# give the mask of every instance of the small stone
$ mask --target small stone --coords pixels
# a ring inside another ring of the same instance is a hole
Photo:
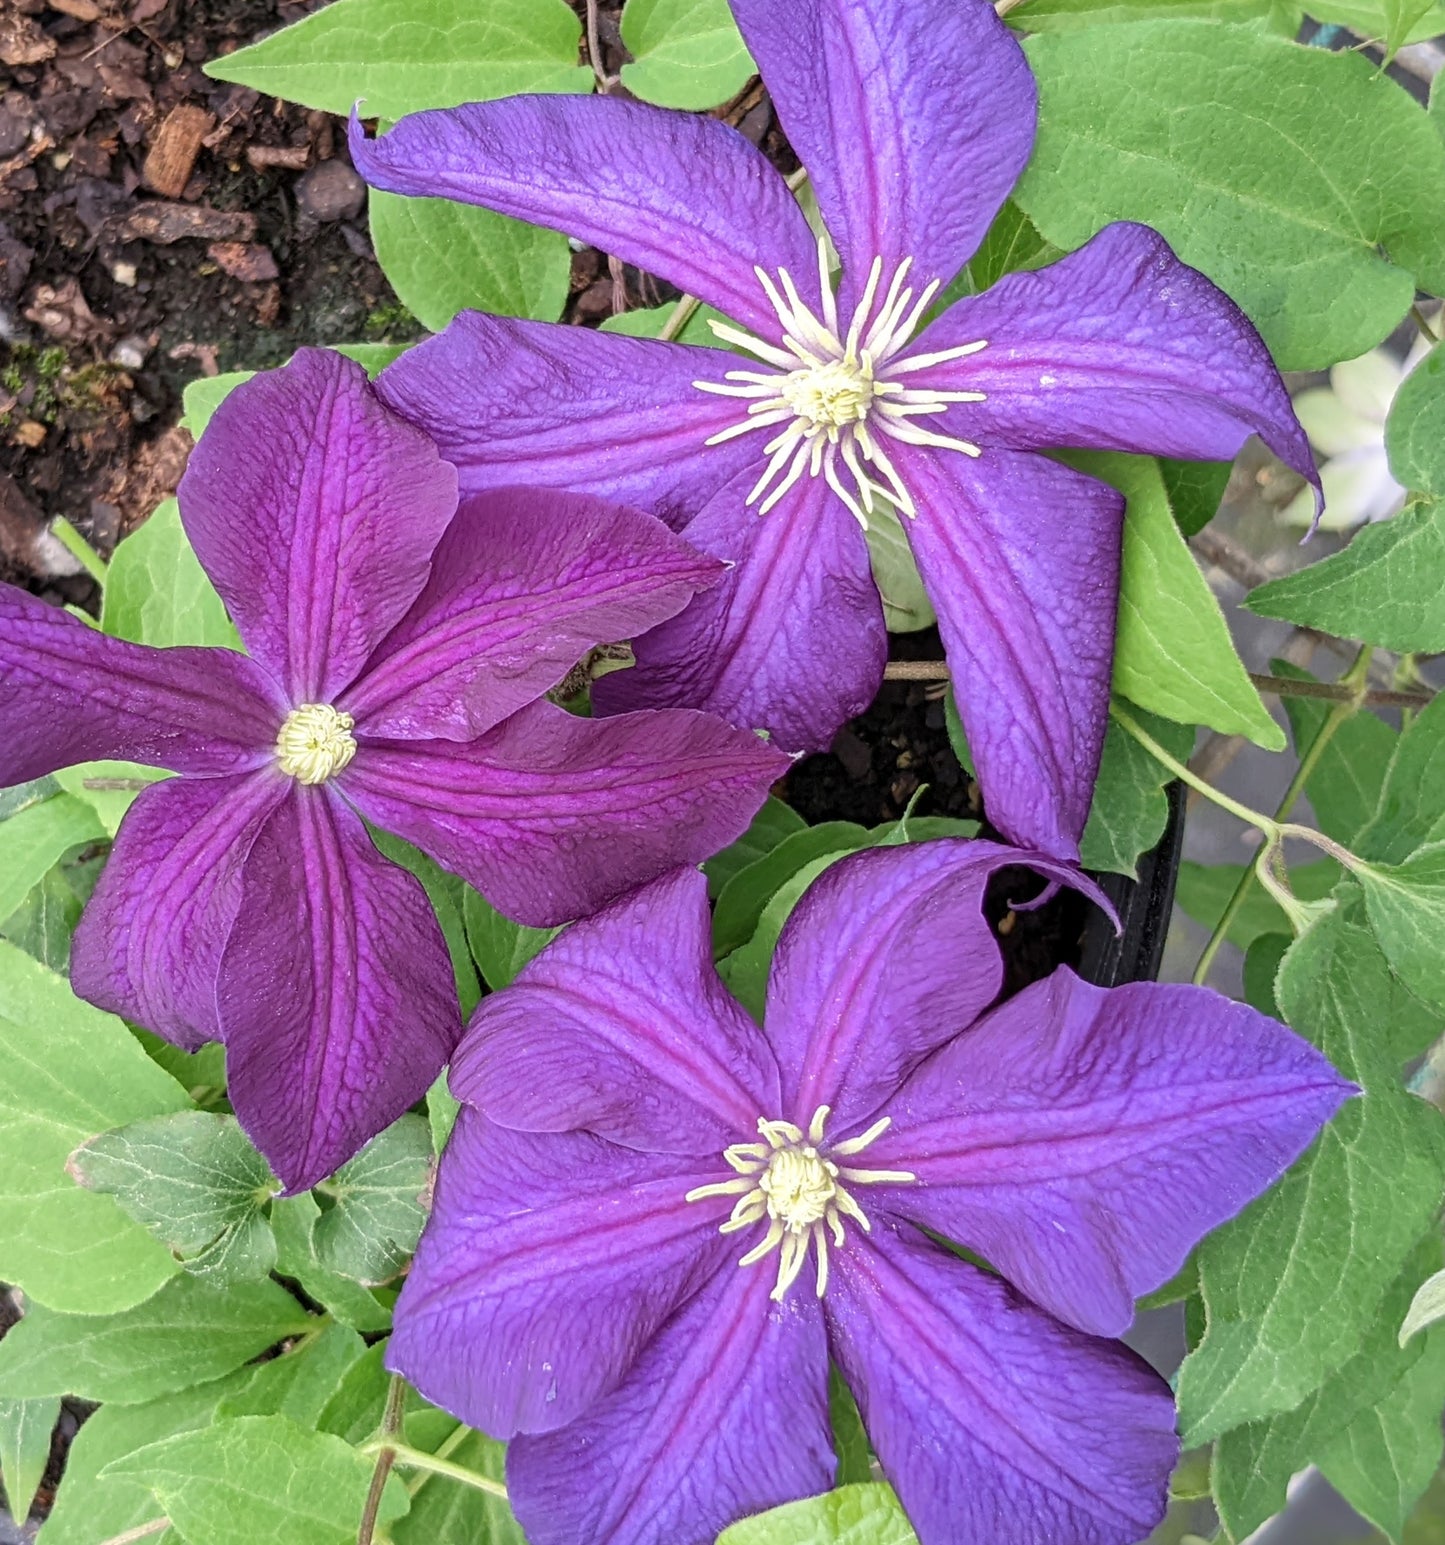
[[[137,285],[137,269],[135,265],[127,262],[117,262],[112,265],[111,275],[114,282],[124,287],[133,288]]]
[[[26,110],[23,98],[17,93],[7,93],[5,100],[0,101],[0,159],[19,153],[29,141],[34,120]]]
[[[110,352],[109,362],[127,371],[138,371],[143,367],[150,351],[146,339],[135,336],[129,336],[119,341]]]
[[[366,194],[366,185],[357,173],[342,161],[333,159],[321,162],[303,175],[296,184],[296,197],[299,208],[313,219],[323,222],[354,219],[362,210]]]
[[[25,420],[18,425],[15,431],[15,439],[23,446],[33,449],[40,447],[46,439],[47,431],[45,425],[33,420]]]
[[[274,280],[280,275],[275,259],[269,248],[261,244],[251,244],[240,242],[216,242],[207,247],[207,254],[227,275],[243,281],[255,283]]]

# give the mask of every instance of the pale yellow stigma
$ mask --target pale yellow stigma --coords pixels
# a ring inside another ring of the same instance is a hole
[[[718,1196],[737,1196],[730,1218],[719,1227],[722,1233],[736,1232],[767,1220],[765,1237],[739,1259],[739,1266],[750,1266],[776,1250],[780,1251],[777,1282],[770,1296],[780,1302],[805,1266],[810,1243],[817,1246],[817,1297],[823,1297],[827,1288],[830,1238],[835,1250],[845,1244],[844,1216],[868,1231],[871,1223],[850,1193],[848,1186],[884,1183],[905,1184],[916,1179],[911,1172],[861,1169],[837,1163],[864,1150],[890,1126],[891,1118],[884,1117],[859,1136],[830,1147],[823,1142],[829,1107],[823,1104],[815,1112],[806,1134],[792,1122],[759,1119],[760,1143],[732,1145],[722,1156],[738,1177],[687,1192],[687,1202]]]
[[[821,365],[804,367],[785,376],[777,392],[799,418],[805,420],[816,429],[835,430],[866,420],[876,391],[871,367],[845,360],[835,360]]]
[[[276,743],[277,758],[282,771],[306,785],[320,784],[344,769],[354,757],[357,747],[351,732],[354,722],[352,716],[326,704],[303,704],[290,713],[281,726]]]

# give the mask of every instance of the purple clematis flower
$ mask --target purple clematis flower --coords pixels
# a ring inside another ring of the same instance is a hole
[[[439,1405],[510,1443],[508,1492],[531,1545],[704,1545],[734,1519],[830,1487],[835,1471],[827,1402],[830,1358],[855,1392],[873,1447],[925,1545],[1133,1545],[1162,1515],[1177,1442],[1168,1386],[1113,1338],[1131,1323],[1134,1299],[1170,1278],[1197,1240],[1272,1183],[1352,1090],[1316,1050],[1271,1019],[1201,988],[1144,984],[1101,991],[1063,969],[989,1012],[1003,980],[999,950],[980,908],[989,875],[1020,858],[1058,877],[1064,869],[991,843],[944,841],[865,852],[835,864],[805,895],[780,937],[760,1031],[712,969],[705,883],[680,870],[567,931],[502,992],[484,1001],[453,1064],[452,1088],[466,1102],[440,1167],[435,1207],[397,1309],[389,1361]],[[964,1262],[923,1230],[977,1250],[1000,1275]]]
[[[540,699],[589,648],[671,616],[719,569],[652,517],[584,495],[499,491],[457,502],[456,476],[423,434],[382,407],[358,365],[326,350],[304,350],[287,366],[237,388],[193,453],[178,496],[187,533],[250,649],[148,648],[114,639],[10,586],[0,585],[0,786],[87,759],[121,757],[182,773],[145,790],[128,814],[75,936],[71,977],[79,994],[192,1050],[211,1038],[226,1042],[230,1098],[242,1123],[290,1191],[322,1179],[423,1094],[462,1032],[447,949],[421,884],[376,852],[361,818],[408,839],[523,922],[551,925],[592,909],[679,863],[695,863],[741,834],[787,760],[750,734],[680,709],[591,722]]]
[[[842,268],[841,287],[782,176],[739,134],[720,122],[615,99],[531,96],[413,115],[373,142],[353,123],[352,156],[375,187],[473,202],[575,235],[700,297],[742,325],[713,324],[720,337],[753,357],[468,313],[383,373],[383,398],[434,435],[470,490],[507,479],[608,493],[655,510],[704,550],[736,563],[724,581],[637,645],[638,668],[598,687],[601,710],[687,702],[770,732],[788,750],[817,750],[877,692],[885,657],[884,619],[861,526],[880,497],[898,508],[935,608],[992,822],[1015,842],[1063,857],[1076,857],[1105,733],[1117,600],[1122,501],[1115,491],[1038,453],[1056,445],[1228,461],[1252,433],[1313,482],[1311,452],[1265,346],[1234,303],[1144,226],[1116,223],[1050,269],[1013,275],[929,319],[936,297],[974,252],[1031,154],[1037,92],[1020,48],[986,0],[729,0],[791,142],[807,169]]]

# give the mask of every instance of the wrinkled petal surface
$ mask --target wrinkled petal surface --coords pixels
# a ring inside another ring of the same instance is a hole
[[[715,582],[723,567],[679,539],[654,517],[592,497],[549,490],[511,490],[469,497],[462,505],[434,555],[430,581],[402,623],[387,637],[359,683],[341,698],[341,706],[354,715],[359,733],[375,737],[473,739],[552,687],[596,644],[623,640],[677,613],[699,589]]]
[[[1179,1449],[1169,1387],[1127,1348],[1072,1332],[1021,1298],[1006,1284],[951,1256],[910,1228],[881,1222],[836,1254],[825,1306],[832,1351],[859,1403],[868,1436],[923,1545],[986,1541],[991,1545],[1138,1545],[1161,1519],[1167,1504],[1167,1480]]]
[[[480,890],[504,913],[532,926],[548,926],[593,912],[619,895],[681,864],[698,864],[740,836],[788,761],[751,734],[699,713],[681,709],[601,720],[579,718],[540,700],[472,743],[364,741],[339,782],[366,819],[409,840]]]
[[[125,816],[98,883],[74,934],[71,963],[72,983],[80,997],[143,1026],[191,1051],[220,1036],[216,997],[218,968],[240,903],[242,870],[258,831],[291,788],[290,781],[272,770],[239,777],[167,780],[144,789]]]
[[[450,960],[436,917],[418,880],[380,856],[356,815],[326,791],[299,789],[273,813],[256,838],[245,867],[240,906],[220,968],[218,998],[232,1104],[241,1123],[290,1193],[304,1190],[327,1176],[422,1096],[445,1064],[462,1031]]]
[[[1149,227],[1120,222],[1107,227],[1079,250],[1042,270],[1009,274],[981,296],[962,299],[918,340],[917,351],[924,354],[979,340],[989,341],[982,351],[919,374],[918,383],[987,393],[985,402],[958,404],[947,417],[944,431],[982,445],[1028,449],[1058,446],[1113,449],[1192,459],[1230,461],[1253,433],[1289,466],[1315,482],[1313,458],[1280,375],[1255,328],[1230,298],[1205,276],[1180,262],[1164,239]]]
[[[822,478],[804,477],[770,513],[761,516],[743,504],[753,473],[727,487],[686,529],[688,541],[733,565],[720,581],[675,618],[635,642],[636,667],[605,678],[594,688],[593,703],[602,714],[644,708],[697,706],[744,728],[767,728],[775,745],[794,753],[826,749],[842,724],[871,704],[881,682],[887,649],[883,612],[863,532]]]
[[[514,486],[571,488],[643,508],[679,528],[704,505],[724,482],[759,460],[759,447],[749,435],[709,447],[706,440],[742,419],[738,400],[699,391],[696,380],[719,381],[741,361],[730,352],[464,311],[439,335],[407,351],[381,374],[377,386],[383,400],[434,438],[444,456],[457,467],[463,492]]]
[[[778,336],[778,321],[753,273],[754,266],[791,266],[801,282],[817,272],[816,243],[786,181],[742,135],[715,119],[602,96],[532,95],[411,114],[375,140],[368,140],[354,119],[350,141],[355,166],[372,185],[394,193],[451,198],[562,231],[658,276],[754,328]]]
[[[1074,859],[1089,811],[1107,723],[1118,593],[1123,498],[1105,484],[1034,454],[987,449],[978,460],[957,453],[916,450],[904,458],[903,477],[920,510],[917,519],[904,523],[929,597],[935,608],[965,730],[981,780],[988,818],[1009,840],[1063,859]]]
[[[951,280],[973,253],[1027,162],[1032,147],[1036,116],[1036,90],[1020,46],[984,0],[792,0],[732,0],[732,7],[791,143],[809,172],[825,220],[844,262],[846,300],[856,297],[876,256],[884,258],[885,280],[900,260],[912,257],[916,281]]]
[[[757,1119],[777,1110],[778,1076],[766,1042],[713,969],[706,879],[697,869],[680,869],[614,904],[593,918],[574,924],[524,969],[508,991],[484,998],[452,1066],[452,1091],[511,1128],[552,1132],[583,1129],[640,1151],[717,1156],[731,1143],[754,1136]]]
[[[995,935],[981,911],[988,879],[1001,867],[1025,863],[1068,883],[1088,885],[1066,867],[987,841],[945,839],[914,846],[876,848],[849,857],[828,868],[807,890],[780,935],[769,978],[764,1030],[782,1069],[784,1113],[805,1128],[819,1104],[830,1106],[829,1136],[843,1139],[849,1126],[866,1124],[917,1062],[979,1016],[995,998],[1003,982],[1002,962]]]
[[[276,737],[286,709],[263,671],[243,655],[224,650],[192,647],[157,649],[110,638],[73,616],[7,584],[0,584],[0,719],[6,730],[0,746],[0,786],[24,782],[69,765],[96,759],[128,760],[199,775],[242,774],[272,762]]]
[[[439,1170],[434,1206],[396,1311],[387,1365],[403,1373],[427,1398],[497,1438],[551,1430],[572,1421],[620,1381],[663,1321],[727,1263],[731,1245],[716,1229],[727,1210],[725,1201],[685,1203],[687,1191],[710,1180],[690,1159],[640,1154],[585,1133],[535,1135],[506,1130],[464,1105]]]
[[[563,1431],[515,1440],[508,1453],[507,1480],[513,1507],[531,1545],[711,1545],[721,1528],[742,1517],[830,1488],[835,1470],[828,1411],[828,1366],[822,1316],[811,1293],[795,1292],[779,1305],[768,1301],[773,1275],[762,1265],[740,1270],[729,1265],[656,1336],[622,1386]]]
[[[1063,969],[1010,1000],[923,1065],[888,1107],[894,1126],[867,1151],[870,1167],[911,1171],[918,1182],[890,1190],[885,1206],[977,1251],[1035,1302],[1084,1331],[1120,1335],[1133,1319],[1133,1301],[1175,1275],[1195,1243],[1273,1183],[1353,1090],[1317,1050],[1273,1020],[1203,988],[1137,983],[1107,992]]]
[[[456,476],[425,436],[380,405],[361,365],[327,349],[303,349],[281,370],[264,372],[236,388],[223,402],[190,459],[177,496],[187,533],[254,657],[282,683],[294,703],[333,701],[391,627],[403,617],[426,582],[431,553],[456,508]]]

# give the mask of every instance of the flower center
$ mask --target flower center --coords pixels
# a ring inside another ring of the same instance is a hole
[[[737,1174],[736,1178],[694,1189],[685,1196],[688,1203],[719,1195],[737,1197],[730,1218],[719,1227],[721,1233],[733,1233],[768,1220],[764,1238],[737,1262],[746,1267],[779,1250],[778,1280],[770,1296],[780,1302],[804,1268],[810,1243],[817,1245],[817,1297],[824,1297],[828,1278],[828,1244],[841,1249],[846,1239],[842,1218],[849,1217],[867,1232],[871,1223],[847,1187],[882,1183],[905,1184],[916,1179],[911,1172],[861,1169],[838,1163],[865,1150],[892,1124],[885,1116],[859,1136],[831,1146],[824,1143],[825,1127],[830,1107],[818,1106],[806,1133],[789,1121],[760,1119],[757,1126],[763,1142],[731,1145],[722,1157]]]
[[[352,716],[326,704],[304,704],[289,713],[277,735],[276,752],[282,771],[306,785],[320,784],[344,769],[356,754],[356,743],[351,733],[354,722]]]
[[[832,289],[825,243],[819,242],[819,271],[823,316],[818,316],[804,303],[788,270],[779,269],[776,283],[762,268],[754,270],[783,327],[782,347],[767,343],[725,323],[709,322],[718,336],[753,355],[772,369],[727,371],[723,382],[697,381],[692,384],[701,391],[748,400],[745,419],[708,438],[709,446],[766,428],[778,431],[762,448],[769,461],[746,501],[765,515],[805,475],[822,476],[866,530],[875,497],[881,496],[911,518],[918,510],[885,447],[884,440],[980,455],[977,444],[926,429],[916,420],[947,412],[953,403],[985,400],[983,392],[942,390],[909,380],[912,374],[976,353],[988,345],[984,339],[933,353],[900,357],[941,284],[933,279],[918,295],[904,283],[913,260],[904,258],[882,290],[883,260],[875,258],[862,296],[847,328],[842,327]]]

